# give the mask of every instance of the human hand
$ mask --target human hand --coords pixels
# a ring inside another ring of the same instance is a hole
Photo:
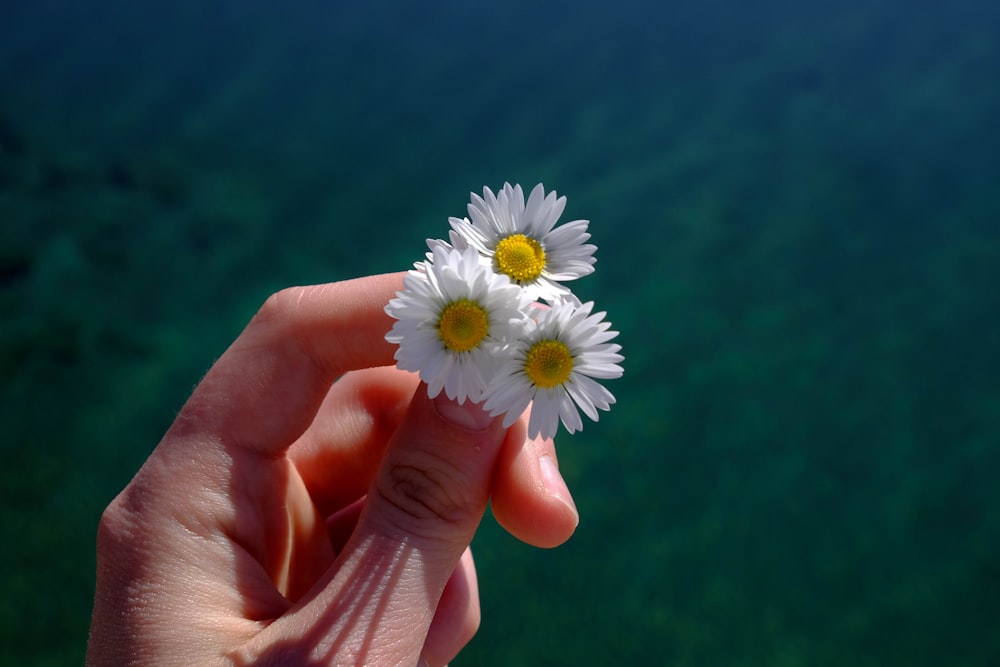
[[[527,440],[523,419],[506,430],[469,401],[460,407],[441,395],[432,401],[415,377],[391,367],[394,347],[383,339],[392,323],[382,308],[402,285],[402,273],[282,291],[272,297],[202,380],[170,429],[128,486],[106,509],[99,525],[96,594],[87,659],[89,665],[237,664],[242,665],[446,664],[471,638],[479,624],[478,591],[469,544],[490,498],[496,519],[515,536],[535,546],[554,547],[570,537],[579,517],[556,467],[552,440]]]

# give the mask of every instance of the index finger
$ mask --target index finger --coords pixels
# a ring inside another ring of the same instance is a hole
[[[383,308],[402,286],[403,273],[372,276],[328,284],[285,289],[272,295],[199,384],[167,435],[176,436],[193,435],[259,452],[267,456],[278,456],[307,429],[331,384],[346,371],[393,364],[394,346],[383,338],[393,323]]]

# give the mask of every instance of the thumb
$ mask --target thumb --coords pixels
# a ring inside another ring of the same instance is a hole
[[[468,401],[460,405],[441,394],[431,401],[422,385],[417,390],[406,417],[389,445],[369,493],[365,514],[361,519],[357,533],[362,536],[366,531],[394,542],[403,542],[440,561],[442,585],[469,544],[486,508],[494,466],[504,435],[502,426],[481,409],[480,405]]]
[[[460,405],[441,395],[431,401],[424,385],[420,385],[398,430],[389,442],[355,530],[326,577],[289,613],[274,623],[258,639],[270,644],[269,654],[274,647],[296,645],[296,656],[320,664],[416,664],[441,594],[473,537],[487,505],[494,466],[504,438],[503,426],[470,401]]]

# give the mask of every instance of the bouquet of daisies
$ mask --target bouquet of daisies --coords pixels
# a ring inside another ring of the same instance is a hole
[[[582,429],[581,411],[596,422],[599,410],[608,410],[616,399],[598,380],[618,378],[622,374],[620,346],[611,342],[619,333],[611,330],[603,312],[593,313],[593,302],[582,303],[564,283],[594,272],[596,245],[589,244],[588,221],[578,220],[556,226],[567,200],[537,184],[525,202],[521,186],[506,184],[496,195],[486,187],[481,198],[473,192],[466,219],[450,218],[449,241],[428,239],[429,252],[404,279],[404,287],[385,309],[396,321],[385,339],[399,345],[395,355],[398,368],[418,373],[432,399],[442,391],[452,400],[480,402],[493,417],[504,415],[504,427],[510,426],[531,405],[528,436],[553,438],[561,421],[569,433]]]

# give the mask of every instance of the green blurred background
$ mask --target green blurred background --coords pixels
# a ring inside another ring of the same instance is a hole
[[[578,533],[563,547],[546,552],[517,543],[487,518],[475,542],[484,614],[482,630],[455,665],[1000,665],[1000,298],[1000,5],[982,0],[746,0],[472,2],[181,0],[169,3],[6,0],[0,6],[0,426],[2,493],[0,663],[23,665],[81,664],[93,591],[94,533],[99,513],[141,465],[198,379],[272,290],[407,268],[483,185],[543,183],[569,197],[564,219],[590,219],[600,270],[576,285],[620,328],[627,374],[610,385],[620,403],[598,423],[559,441],[560,462],[582,513]]]

